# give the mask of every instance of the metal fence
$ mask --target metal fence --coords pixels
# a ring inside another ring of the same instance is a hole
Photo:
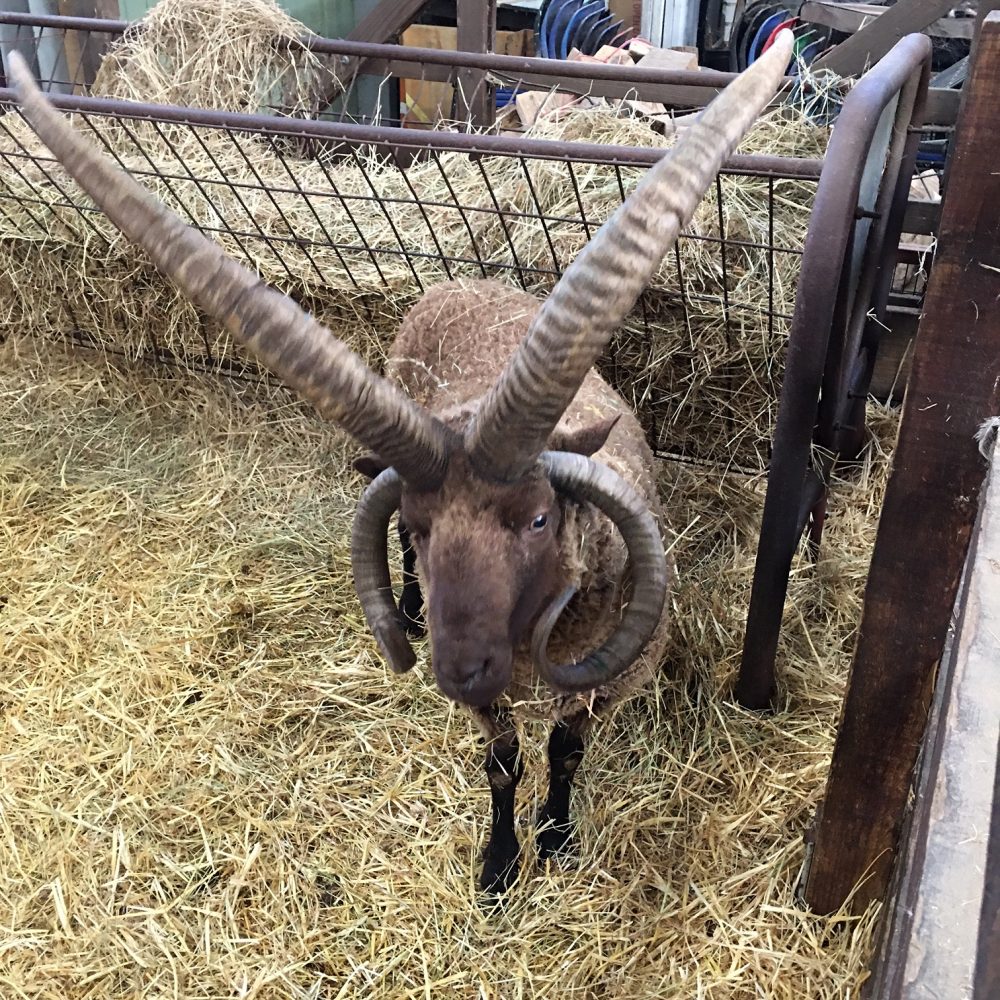
[[[353,117],[318,96],[310,117],[157,106],[89,96],[97,51],[127,29],[124,23],[0,14],[2,56],[15,47],[31,57],[46,90],[124,166],[166,196],[191,222],[258,266],[263,276],[308,300],[310,288],[339,288],[366,309],[455,276],[500,277],[542,294],[662,150],[658,149],[373,125],[383,109]],[[863,401],[887,299],[918,134],[911,128],[926,86],[929,51],[920,35],[905,39],[846,97],[826,157],[734,156],[716,180],[714,217],[684,235],[662,274],[655,300],[646,295],[601,367],[633,401],[660,453],[699,457],[686,441],[672,440],[671,402],[656,398],[656,327],[666,308],[684,328],[695,310],[713,309],[724,341],[737,340],[751,321],[764,339],[788,344],[783,378],[776,372],[765,387],[778,419],[756,451],[770,471],[740,694],[750,704],[767,696],[789,564],[805,524],[818,545],[825,508],[825,469],[812,458],[814,444],[829,456],[857,450],[863,435]],[[670,73],[615,67],[310,40],[308,46],[333,60],[343,81],[345,63],[391,81],[400,74],[461,82],[462,74],[525,85],[620,94],[695,106],[708,100],[731,76],[717,73]],[[38,242],[50,236],[54,218],[80,238],[106,245],[111,238],[95,212],[24,130],[8,89],[0,90],[0,214],[6,241]],[[159,340],[156,328],[143,328],[144,353],[157,360],[255,377],[247,362],[217,353],[209,336],[182,351]],[[809,185],[814,206],[806,238],[782,239],[774,224],[785,184]],[[763,223],[754,234],[732,231],[729,201],[739,186],[752,183]],[[48,325],[85,344],[102,339],[102,331],[64,310]],[[733,275],[750,262],[760,270],[750,295]],[[722,393],[744,391],[740,371],[722,374]],[[793,310],[786,279],[790,260],[800,277]],[[693,246],[704,264],[697,276],[684,270]],[[606,180],[596,200],[587,184],[598,167]],[[637,368],[646,372],[647,384],[629,387]]]

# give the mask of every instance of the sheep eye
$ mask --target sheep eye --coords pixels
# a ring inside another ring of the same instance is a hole
[[[547,521],[547,514],[541,514],[534,518],[530,526],[532,531],[540,531],[545,528]]]

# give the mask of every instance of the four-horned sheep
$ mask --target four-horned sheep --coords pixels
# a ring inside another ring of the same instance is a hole
[[[73,131],[40,93],[22,60],[13,54],[10,69],[25,115],[48,148],[121,231],[146,251],[158,268],[274,372],[371,452],[356,464],[372,480],[359,502],[351,541],[356,590],[380,649],[395,672],[409,670],[416,658],[406,635],[428,628],[433,673],[443,694],[469,708],[487,739],[486,766],[494,809],[480,886],[492,896],[507,890],[516,877],[520,852],[514,825],[514,796],[521,769],[515,723],[518,712],[544,715],[555,723],[549,741],[550,789],[537,826],[541,858],[564,849],[570,834],[569,796],[589,723],[653,675],[667,641],[667,592],[671,571],[660,530],[653,457],[635,415],[592,368],[731,153],[778,87],[790,58],[792,33],[785,31],[767,53],[708,106],[570,265],[544,302],[494,281],[458,281],[433,287],[408,313],[390,352],[388,378],[379,377],[325,328],[169,210]],[[406,573],[402,598],[397,604],[390,582],[387,533],[398,510]]]

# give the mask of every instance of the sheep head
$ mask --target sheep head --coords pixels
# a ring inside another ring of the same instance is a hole
[[[378,607],[376,634],[385,637],[390,662],[412,663],[392,600],[385,554],[386,528],[397,506],[421,567],[432,655],[431,664],[440,689],[456,702],[488,706],[510,683],[514,651],[538,621],[556,620],[550,609],[565,604],[564,562],[560,536],[562,506],[546,466],[539,462],[512,483],[483,478],[476,473],[465,453],[453,454],[443,483],[433,491],[414,489],[387,470],[373,455],[354,463],[357,469],[377,482],[360,504],[353,553],[357,587],[371,618]],[[554,441],[563,462],[569,454],[587,457],[602,447],[617,418],[611,418]],[[662,546],[649,518],[650,561],[658,590]],[[382,494],[381,519],[369,523],[372,506]],[[581,665],[574,671],[579,681]]]
[[[369,625],[394,671],[407,670],[416,660],[399,623],[389,581],[386,541],[389,519],[401,505],[426,575],[434,668],[441,688],[453,699],[478,705],[494,699],[509,683],[513,647],[536,621],[532,646],[539,669],[557,691],[583,691],[612,679],[638,657],[660,619],[666,591],[666,566],[657,525],[634,491],[604,466],[573,450],[547,451],[557,424],[592,366],[691,216],[723,163],[778,88],[791,54],[792,32],[783,31],[769,51],[710,104],[568,268],[535,317],[524,340],[465,428],[448,427],[368,368],[362,360],[285,296],[263,285],[257,276],[183,221],[74,132],[39,91],[21,57],[12,53],[9,71],[26,118],[64,168],[127,237],[142,247],[160,270],[208,314],[216,318],[271,370],[377,456],[382,467],[359,503],[351,542],[355,582]],[[604,645],[577,663],[550,665],[544,657],[544,642],[568,595],[553,593],[558,580],[558,492],[597,506],[617,524],[627,545],[635,591],[619,625]]]

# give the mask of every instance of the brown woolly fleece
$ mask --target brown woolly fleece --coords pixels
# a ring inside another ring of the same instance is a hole
[[[431,288],[406,316],[389,355],[387,374],[396,378],[412,398],[455,429],[463,429],[483,397],[496,382],[513,352],[524,338],[541,302],[530,294],[490,280],[458,280]],[[625,546],[610,520],[594,506],[561,498],[562,520],[559,535],[564,583],[580,588],[555,627],[549,645],[550,658],[570,662],[598,647],[615,628],[628,593]],[[655,517],[662,522],[653,469],[654,459],[639,423],[625,401],[592,369],[548,442],[557,451],[566,434],[620,414],[606,442],[593,458],[611,468],[637,491]],[[557,720],[579,716],[582,710],[599,714],[650,680],[660,664],[668,637],[668,601],[658,626],[640,658],[610,683],[583,694],[565,695],[554,694],[535,674],[526,642],[515,651],[514,678],[504,699],[521,717]]]

